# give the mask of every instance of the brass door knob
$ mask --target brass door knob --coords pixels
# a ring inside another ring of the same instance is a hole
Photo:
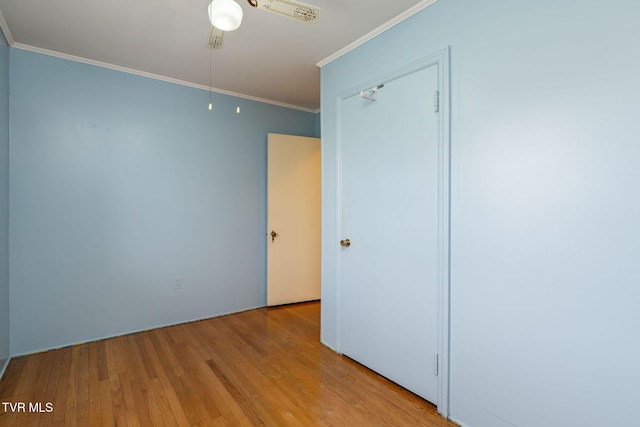
[[[350,245],[351,244],[349,239],[345,239],[340,241],[340,245],[344,247],[349,247]]]

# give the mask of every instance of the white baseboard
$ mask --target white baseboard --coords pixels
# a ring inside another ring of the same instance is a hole
[[[11,359],[12,358],[8,357],[4,364],[1,366],[0,367],[0,380],[1,380]]]

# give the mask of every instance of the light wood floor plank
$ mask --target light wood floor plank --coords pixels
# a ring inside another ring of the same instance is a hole
[[[0,400],[4,402],[52,402],[54,413],[5,412],[0,407],[0,426],[105,426],[132,427],[165,426],[194,427],[217,426],[405,426],[450,427],[455,425],[438,416],[433,405],[349,359],[333,352],[319,343],[320,303],[314,302],[261,309],[113,338],[13,359],[0,383]]]

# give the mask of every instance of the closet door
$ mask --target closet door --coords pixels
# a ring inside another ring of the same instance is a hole
[[[438,201],[439,193],[438,114],[434,96],[438,88],[437,64],[382,83],[383,87],[341,100],[340,109],[341,130],[340,139],[342,214],[342,238],[340,254],[339,351],[428,400],[435,403],[437,399],[438,297]]]
[[[321,221],[321,143],[319,138],[304,137],[269,133],[268,138],[268,194],[267,208],[268,212],[267,247],[267,302],[268,306],[287,304],[320,299],[321,291],[320,277]]]

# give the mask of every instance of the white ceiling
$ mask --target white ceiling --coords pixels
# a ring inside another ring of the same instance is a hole
[[[210,27],[207,12],[209,0],[0,0],[0,22],[3,15],[9,41],[15,47],[56,52],[185,82],[192,85],[209,87],[209,51],[206,46]],[[236,0],[245,11],[241,29],[226,34],[224,48],[213,51],[213,88],[236,93],[238,89],[238,62],[240,67],[239,81],[241,94],[312,110],[320,107],[320,72],[316,64],[399,16],[423,7],[433,1],[407,0],[307,0],[303,1],[321,8],[321,17],[317,23],[309,24],[250,7],[246,0]]]

